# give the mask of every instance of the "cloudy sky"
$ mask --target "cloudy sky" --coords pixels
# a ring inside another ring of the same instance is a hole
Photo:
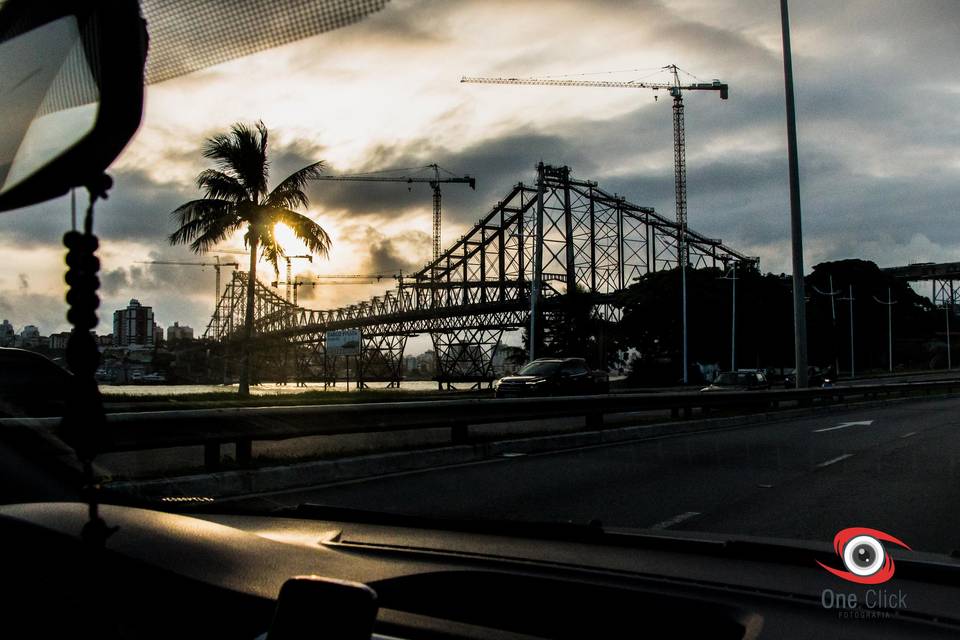
[[[309,162],[324,159],[332,175],[436,163],[456,173],[476,176],[477,191],[453,184],[444,190],[444,239],[456,238],[521,180],[532,182],[537,161],[563,165],[642,206],[673,216],[671,100],[644,90],[460,85],[460,75],[546,76],[667,81],[658,69],[673,62],[702,82],[718,77],[730,84],[730,99],[722,102],[714,92],[686,94],[689,225],[761,260],[763,270],[789,273],[789,212],[779,12],[776,0],[715,0],[547,2],[516,0],[392,0],[383,11],[356,25],[148,87],[146,110],[140,132],[111,169],[116,186],[97,214],[103,270],[101,333],[109,333],[110,313],[134,296],[152,307],[162,327],[177,321],[203,331],[213,310],[213,269],[136,265],[137,260],[198,260],[185,248],[167,246],[171,209],[198,195],[192,181],[206,165],[199,154],[203,139],[236,123],[262,119],[271,131],[274,180]],[[960,4],[955,0],[793,0],[791,4],[807,268],[824,260],[859,257],[884,265],[960,260],[957,193],[960,186]],[[335,240],[330,259],[298,267],[316,273],[362,273],[416,269],[430,254],[430,188],[321,182],[311,185],[309,215],[322,224]],[[70,222],[68,197],[41,206],[0,214],[0,316],[16,325],[37,324],[43,334],[66,329],[61,239]],[[383,286],[302,289],[308,307],[330,308],[380,292]],[[239,237],[226,246],[242,248]]]

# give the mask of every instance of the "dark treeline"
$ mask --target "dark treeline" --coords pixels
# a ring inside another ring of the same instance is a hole
[[[888,316],[886,302],[889,289],[892,313],[894,367],[902,370],[946,367],[945,314],[908,285],[885,274],[874,263],[857,259],[819,263],[806,278],[809,363],[821,367],[837,366],[844,375],[850,370],[850,294],[852,285],[852,302],[855,366],[857,373],[888,368]],[[593,319],[589,302],[579,293],[545,318],[542,355],[582,355],[596,365],[624,365],[624,353],[629,353],[629,372],[636,383],[671,384],[682,378],[682,348],[680,272],[676,269],[648,274],[621,293],[618,302],[623,318],[617,325]],[[736,367],[792,367],[794,363],[792,279],[787,275],[762,274],[757,269],[739,267],[736,273]],[[724,371],[731,366],[731,340],[732,272],[718,269],[687,270],[689,363],[718,364]]]

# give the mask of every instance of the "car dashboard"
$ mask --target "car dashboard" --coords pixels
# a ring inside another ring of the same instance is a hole
[[[810,638],[843,637],[955,637],[960,629],[956,572],[950,564],[922,570],[900,560],[896,588],[909,593],[909,608],[887,611],[881,619],[864,619],[822,606],[822,590],[845,588],[815,564],[814,557],[827,558],[828,545],[799,552],[771,544],[739,545],[698,537],[679,539],[592,534],[587,530],[556,536],[510,535],[281,516],[173,513],[133,507],[102,505],[99,512],[112,531],[102,550],[80,540],[88,509],[81,503],[30,503],[0,507],[8,585],[7,610],[14,614],[9,626],[32,638],[93,633],[102,637],[296,637],[271,631],[281,587],[292,576],[313,576],[368,585],[377,595],[372,638],[657,638],[667,636],[698,638]],[[334,599],[320,597],[300,603],[297,615],[317,637],[348,637],[323,630],[338,629],[348,611]]]

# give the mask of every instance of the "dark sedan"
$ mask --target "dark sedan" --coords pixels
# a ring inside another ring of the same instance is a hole
[[[763,373],[758,371],[738,371],[720,373],[714,381],[708,386],[700,390],[704,392],[733,391],[740,391],[761,390],[770,388],[770,384]]]
[[[517,374],[504,377],[495,383],[495,394],[496,398],[513,397],[564,395],[582,395],[608,392],[608,376],[604,372],[591,370],[583,358],[544,358],[535,360],[522,368]]]
[[[0,417],[31,416],[61,416],[63,411],[67,387],[71,384],[72,374],[43,355],[22,349],[12,348],[0,348]]]

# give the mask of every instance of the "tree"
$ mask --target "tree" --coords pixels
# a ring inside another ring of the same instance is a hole
[[[589,292],[576,285],[565,294],[546,300],[540,319],[539,340],[536,351],[537,357],[584,357],[592,367],[603,369],[622,364],[617,332],[615,323],[600,317],[596,302]],[[529,353],[529,325],[523,331],[522,339],[525,353]]]
[[[247,277],[245,318],[241,357],[239,396],[249,396],[250,372],[250,343],[253,337],[254,293],[258,249],[262,246],[263,255],[279,273],[278,259],[284,256],[284,251],[273,236],[276,223],[287,225],[312,253],[327,257],[331,241],[329,236],[316,222],[294,210],[309,205],[304,189],[307,181],[322,174],[323,161],[311,164],[293,173],[268,192],[269,163],[267,155],[268,145],[268,130],[261,121],[252,127],[241,123],[234,124],[228,134],[220,134],[207,139],[203,148],[203,156],[213,161],[216,168],[203,170],[197,177],[197,187],[205,192],[203,198],[190,201],[174,210],[171,215],[179,226],[169,237],[170,244],[188,244],[195,253],[202,254],[245,227],[244,243],[250,250],[250,265]]]

